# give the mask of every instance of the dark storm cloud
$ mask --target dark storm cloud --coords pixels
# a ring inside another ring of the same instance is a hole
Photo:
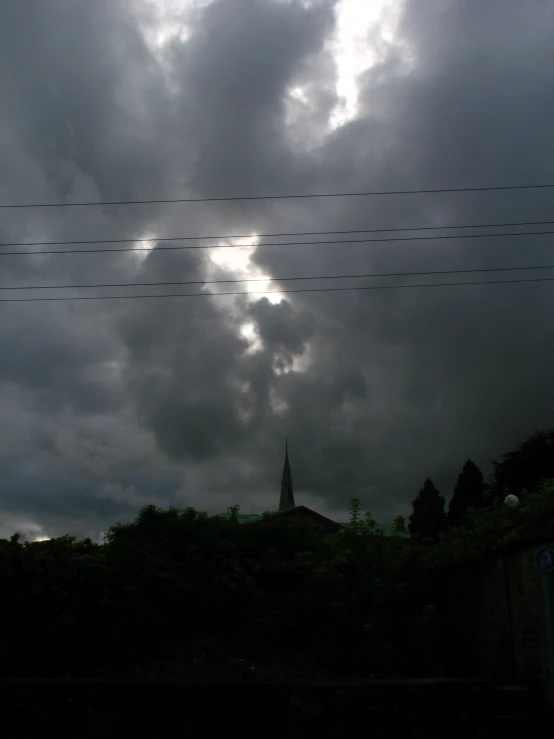
[[[300,191],[313,179],[305,156],[292,156],[284,123],[286,90],[320,50],[333,25],[333,3],[315,2],[312,8],[305,8],[299,3],[230,1],[212,3],[204,12],[190,42],[176,51],[173,58],[176,79],[180,81],[186,96],[183,117],[188,120],[192,115],[197,131],[198,156],[193,185],[203,193],[216,195],[229,192],[256,193],[292,189]]]
[[[390,329],[396,341],[404,347],[406,375],[403,384],[413,397],[424,379],[439,415],[450,422],[435,425],[437,435],[445,431],[449,442],[432,444],[445,462],[437,461],[437,467],[453,462],[454,446],[463,446],[486,466],[491,457],[518,443],[535,426],[551,425],[554,397],[544,367],[550,361],[552,300],[548,283],[529,285],[429,289],[429,295],[398,295]],[[451,181],[459,171],[459,182],[467,182],[474,172],[475,180],[499,183],[552,182],[554,155],[551,138],[545,135],[542,120],[554,114],[554,100],[542,86],[546,69],[552,69],[552,50],[543,31],[523,42],[516,32],[521,6],[514,5],[512,11],[498,5],[499,17],[505,19],[489,45],[481,33],[473,54],[444,55],[444,92],[436,88],[433,96],[429,89],[414,104],[411,120],[419,121],[413,149],[430,164],[420,170],[434,175],[436,181]],[[462,241],[454,249],[446,242],[438,242],[434,255],[436,264],[458,268],[551,264],[549,237],[539,237]],[[548,198],[542,193],[519,193],[502,196],[451,198],[446,209],[451,222],[469,223],[548,219]],[[464,36],[471,37],[478,22],[469,14],[452,7],[451,23],[465,21]],[[552,6],[544,6],[542,22],[552,29]],[[421,43],[423,71],[433,64]],[[441,17],[434,38],[441,37],[448,26]],[[515,273],[504,277],[537,277],[546,273]],[[513,51],[508,51],[512,37],[518,38]],[[410,328],[401,318],[410,312]],[[443,175],[438,168],[441,161],[447,165]],[[452,94],[453,87],[459,90],[457,98]]]
[[[520,442],[536,427],[552,425],[554,397],[548,369],[552,365],[553,301],[550,284],[294,294],[279,303],[231,297],[1,305],[0,330],[1,469],[6,526],[37,524],[49,533],[100,531],[146,502],[192,504],[215,511],[237,502],[258,511],[276,503],[284,436],[289,435],[297,495],[322,511],[344,511],[350,495],[358,495],[381,522],[405,512],[427,475],[448,497],[457,473],[468,455],[488,473],[490,460]],[[358,117],[322,139],[323,126],[336,100],[334,63],[327,44],[334,25],[333,3],[220,1],[182,14],[191,31],[187,42],[174,41],[158,56],[147,45],[141,29],[154,18],[147,2],[74,3],[7,3],[0,35],[0,148],[3,168],[0,202],[217,196],[498,185],[554,181],[552,1],[529,6],[518,2],[407,2],[395,41],[380,44],[378,62],[362,77]],[[3,242],[282,232],[549,219],[551,192],[518,192],[84,209],[1,211],[0,232]],[[505,239],[259,247],[253,261],[274,277],[478,268],[551,263],[549,235]],[[127,253],[1,258],[1,286],[204,280],[231,277],[223,267],[213,268],[207,251],[153,251],[142,261]],[[482,277],[474,275],[377,279],[375,285],[540,276],[529,272]],[[163,287],[58,291],[56,295],[162,293]],[[169,292],[244,289],[239,285],[168,287]],[[288,288],[361,284],[351,281],[281,283]],[[238,329],[253,323],[260,344],[250,347]],[[310,102],[302,106],[289,100],[292,86],[302,86]],[[1,292],[3,297],[41,296],[45,293]]]
[[[74,163],[82,174],[92,180],[99,191],[108,198],[116,197],[125,191],[130,199],[158,189],[166,179],[168,150],[158,144],[163,134],[164,87],[151,63],[150,55],[134,20],[132,3],[74,3],[67,0],[56,0],[47,4],[40,2],[19,3],[7,1],[3,14],[9,21],[3,25],[2,50],[4,69],[9,70],[5,107],[18,116],[17,139],[41,169],[48,183],[52,201],[72,196],[76,172],[63,164]]]
[[[63,2],[4,3],[0,49],[2,80],[0,144],[3,164],[1,200],[5,203],[145,197],[170,185],[170,143],[164,134],[165,86],[136,25],[131,3],[86,4]],[[90,514],[97,519],[95,537],[106,524],[106,502],[90,503],[101,478],[132,481],[159,463],[151,441],[145,443],[136,425],[124,421],[126,401],[120,371],[126,352],[111,325],[121,308],[118,303],[4,304],[0,319],[3,444],[10,452],[2,456],[5,508],[23,520],[34,519],[50,533],[62,533],[64,524],[91,533],[86,522]],[[140,236],[143,226],[151,224],[151,212],[142,210],[3,210],[0,225],[3,243]],[[2,285],[86,284],[132,281],[134,271],[129,256],[89,255],[2,258]],[[68,496],[74,496],[73,513],[62,505],[57,518],[51,506]],[[44,297],[45,292],[3,292],[2,297]],[[86,291],[56,291],[49,295],[106,294],[106,290]],[[133,446],[142,451],[141,461],[134,460]],[[8,441],[15,429],[18,444]],[[167,463],[164,477],[172,476]],[[161,489],[163,478],[152,489]]]
[[[307,307],[326,320],[325,337],[341,359],[356,362],[382,399],[365,404],[365,417],[356,422],[356,436],[365,441],[366,463],[360,457],[352,469],[363,469],[366,481],[371,479],[377,459],[385,475],[366,500],[386,501],[386,493],[402,498],[408,488],[416,491],[427,472],[449,493],[463,457],[470,455],[489,472],[490,459],[521,440],[536,426],[551,425],[554,397],[546,368],[552,360],[552,299],[549,284],[419,289],[315,296],[296,295],[293,303]],[[437,3],[408,4],[400,32],[406,49],[394,49],[364,78],[360,119],[340,129],[319,154],[326,177],[319,191],[369,189],[422,188],[553,181],[554,148],[547,130],[554,113],[554,99],[548,89],[554,58],[549,38],[552,30],[552,3],[542,4],[527,34],[518,33],[524,10],[520,4],[497,4],[494,25],[488,24],[490,6],[482,12],[472,3],[449,3],[438,12]],[[370,272],[478,268],[551,263],[549,236],[524,238],[319,247],[317,273]],[[334,218],[322,220],[328,228],[367,228],[548,219],[550,193],[504,193],[351,199]],[[379,285],[542,276],[536,271],[493,276],[452,276],[381,279],[372,282]],[[291,272],[306,274],[313,270],[317,247],[295,249]],[[312,477],[313,487],[341,497],[341,489],[330,483],[330,470],[322,465]],[[272,250],[259,250],[256,261],[273,273],[281,272],[280,256]],[[312,421],[312,442],[319,448],[329,437],[328,429]],[[315,358],[314,367],[326,364]]]
[[[305,349],[305,343],[314,333],[313,317],[306,311],[302,314],[294,310],[290,304],[284,301],[276,305],[271,304],[266,297],[253,303],[249,310],[249,314],[255,321],[262,341],[267,348],[275,350],[283,349],[293,354],[302,354]]]

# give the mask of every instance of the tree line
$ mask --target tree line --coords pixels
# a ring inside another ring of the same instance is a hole
[[[434,485],[431,479],[426,479],[418,495],[412,502],[413,511],[409,518],[409,534],[422,536],[437,540],[442,532],[462,524],[468,509],[483,509],[493,506],[498,506],[507,495],[515,495],[520,499],[537,491],[542,481],[554,478],[554,429],[536,431],[514,450],[503,455],[501,460],[493,462],[493,472],[488,481],[485,481],[482,472],[470,458],[466,461],[458,478],[447,510],[445,510],[445,499]]]
[[[424,486],[410,523],[414,535],[408,538],[378,536],[370,513],[362,519],[353,505],[351,524],[338,535],[323,535],[307,523],[274,516],[239,526],[237,517],[214,518],[192,508],[162,510],[153,505],[143,507],[132,523],[112,525],[101,544],[67,535],[41,542],[22,542],[18,534],[0,542],[0,677],[166,679],[191,681],[268,682],[323,678],[469,676],[473,666],[466,663],[468,633],[454,633],[444,587],[453,568],[471,566],[516,538],[539,499],[554,494],[551,445],[554,434],[547,431],[503,458],[488,489],[488,506],[475,506],[479,475],[473,465],[465,464],[449,509],[451,524],[435,534],[442,518],[429,502],[441,497],[430,485]],[[516,510],[494,505],[507,491],[521,495],[522,503]]]

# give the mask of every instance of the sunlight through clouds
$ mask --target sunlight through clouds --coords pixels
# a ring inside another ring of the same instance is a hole
[[[149,0],[147,5],[151,11],[148,20],[142,24],[142,30],[146,44],[157,57],[172,41],[186,42],[190,36],[190,30],[185,20],[195,8],[197,4],[192,0],[185,1],[179,0]]]
[[[152,231],[144,234],[141,238],[134,241],[132,247],[138,251],[131,252],[133,258],[139,267],[145,261],[151,251],[155,249],[157,241],[155,241],[156,235]]]
[[[335,30],[325,45],[332,60],[333,70],[326,78],[326,84],[332,85],[338,101],[331,110],[325,125],[315,124],[321,92],[321,85],[308,80],[297,81],[286,91],[286,124],[293,141],[304,149],[315,149],[331,133],[355,118],[358,113],[358,101],[360,77],[384,58],[392,45],[397,47],[399,42],[396,38],[398,25],[405,0],[339,0],[335,7]]]
[[[393,43],[405,0],[338,0],[335,7],[336,23],[335,31],[328,44],[336,69],[336,91],[339,101],[332,113],[328,125],[331,132],[356,117],[357,108],[359,76],[379,61],[388,45]],[[185,43],[191,36],[191,25],[194,15],[207,7],[214,0],[148,0],[149,14],[142,24],[142,30],[146,44],[159,61],[163,60],[165,49],[173,42]],[[289,123],[295,118],[295,106],[310,107],[310,94],[300,85],[295,85],[287,93],[293,104],[288,113]],[[306,2],[307,8],[314,3]]]
[[[309,105],[309,99],[304,90],[301,87],[297,86],[290,89],[289,94],[293,99],[305,105]]]
[[[246,353],[249,354],[253,354],[263,349],[263,345],[259,336],[255,323],[251,322],[247,322],[242,325],[239,332],[242,338],[249,342],[249,347]]]
[[[245,292],[252,294],[250,300],[257,300],[261,297],[260,293],[274,293],[265,295],[271,304],[277,304],[283,299],[284,295],[276,291],[276,286],[272,283],[271,276],[266,275],[252,263],[251,258],[260,239],[256,234],[249,238],[229,239],[221,241],[221,245],[229,245],[229,249],[217,249],[211,253],[210,258],[214,266],[222,268],[228,272],[230,279],[255,279],[260,281],[248,283],[229,283],[211,287],[209,291],[215,294],[222,292]],[[235,244],[248,244],[242,248],[236,248]]]
[[[27,518],[19,518],[4,515],[4,520],[0,522],[0,538],[7,538],[12,536],[14,532],[20,533],[22,541],[36,542],[49,540],[51,537],[47,535],[43,527]]]
[[[287,411],[289,407],[287,403],[281,398],[277,394],[274,388],[271,388],[269,396],[269,400],[272,411],[277,414],[283,414]]]
[[[412,229],[481,223],[540,222],[549,217],[550,196],[547,190],[473,195],[470,188],[545,182],[551,153],[549,70],[554,68],[548,3],[538,3],[530,25],[526,3],[506,0],[499,15],[488,3],[387,0],[115,0],[99,2],[34,2],[32,14],[14,0],[1,32],[0,56],[11,73],[4,79],[0,121],[2,161],[0,242],[21,253],[2,260],[0,408],[4,426],[0,446],[4,497],[0,528],[8,538],[15,530],[32,537],[94,533],[133,513],[145,498],[160,503],[186,491],[186,505],[265,504],[258,497],[278,484],[275,438],[302,437],[304,490],[318,491],[321,510],[336,511],[361,488],[374,500],[376,517],[391,515],[390,490],[398,491],[394,505],[409,505],[420,478],[431,476],[444,491],[453,488],[461,454],[487,461],[547,423],[554,392],[547,373],[554,300],[546,285],[396,290],[410,271],[500,270],[534,248],[538,265],[547,258],[548,244],[539,237],[470,242],[363,243],[356,229]],[[430,190],[425,197],[360,198],[347,193]],[[390,273],[392,282],[364,285],[343,276]],[[509,347],[510,357],[499,381],[497,356]],[[250,464],[252,480],[241,473]]]
[[[336,15],[337,21],[335,37],[331,43],[331,47],[337,69],[337,77],[336,90],[339,97],[339,102],[331,117],[330,124],[331,129],[335,129],[356,117],[358,97],[358,80],[360,75],[379,61],[382,51],[382,46],[393,42],[403,3],[401,0],[341,0],[337,4]]]

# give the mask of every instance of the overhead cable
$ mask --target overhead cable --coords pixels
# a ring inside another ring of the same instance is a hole
[[[251,292],[247,291],[239,292],[209,293],[150,294],[144,295],[86,296],[31,298],[12,299],[8,298],[0,298],[0,303],[29,302],[55,302],[85,300],[126,300],[156,298],[184,298],[261,295],[282,294],[313,292],[323,293],[321,292],[388,290],[410,288],[441,287],[453,287],[473,285],[509,284],[554,281],[554,278],[533,278],[527,279],[450,283],[437,283],[410,285],[359,286],[336,288],[320,288],[292,289],[269,291]]]
[[[489,223],[487,224],[405,227],[395,228],[380,228],[305,232],[283,232],[260,234],[221,235],[203,236],[188,236],[137,238],[106,239],[51,241],[17,242],[0,242],[0,247],[50,246],[55,245],[81,245],[119,243],[148,243],[176,241],[223,240],[246,238],[270,238],[298,236],[339,235],[415,231],[428,231],[447,230],[467,228],[481,228],[527,226],[536,225],[552,225],[554,221],[547,221]]]
[[[163,251],[180,250],[225,248],[229,249],[273,247],[284,246],[314,246],[334,244],[356,244],[398,242],[428,241],[463,239],[490,238],[547,235],[554,234],[552,230],[545,231],[496,233],[468,234],[461,234],[440,236],[401,237],[369,239],[349,239],[306,241],[272,242],[257,244],[235,244],[164,246],[109,249],[61,250],[50,250],[27,252],[12,252],[0,251],[0,257],[11,256],[22,256],[60,254],[84,254],[101,253],[140,252],[144,251],[155,253]]]
[[[543,270],[554,269],[554,265],[537,265],[533,266],[521,266],[490,268],[460,269],[433,271],[351,274],[308,276],[276,277],[241,278],[209,280],[143,282],[119,283],[107,283],[72,285],[40,285],[10,286],[0,285],[0,290],[85,289],[116,287],[172,286],[225,284],[234,283],[274,282],[316,280],[353,279],[388,277],[421,276],[452,274],[483,273],[528,270]]]
[[[554,184],[529,184],[527,185],[493,186],[481,187],[449,188],[420,189],[410,190],[376,191],[325,193],[274,195],[234,196],[199,198],[186,198],[108,201],[65,202],[43,203],[0,204],[0,209],[31,208],[76,207],[129,205],[188,203],[201,203],[235,201],[281,200],[286,199],[302,199],[378,196],[472,192],[543,189],[554,188]]]

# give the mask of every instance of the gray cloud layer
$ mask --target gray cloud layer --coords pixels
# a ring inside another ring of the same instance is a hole
[[[262,510],[276,506],[284,435],[288,435],[298,500],[332,515],[343,514],[353,494],[384,523],[408,507],[427,475],[447,497],[467,456],[490,473],[490,461],[553,420],[554,292],[547,282],[513,285],[293,294],[280,303],[239,297],[2,304],[0,311],[0,450],[2,529],[97,536],[117,519],[129,519],[144,502],[196,506],[216,512],[238,502],[243,510]],[[216,1],[184,16],[190,35],[154,54],[143,33],[155,20],[149,3],[4,2],[0,38],[0,199],[1,203],[158,198],[451,187],[554,182],[553,3],[488,2],[412,0],[405,4],[396,38],[379,44],[380,58],[361,79],[358,117],[331,133],[322,135],[336,99],[334,61],[327,45],[335,26],[334,3]],[[0,238],[7,242],[397,227],[547,220],[551,212],[551,190],[364,198],[0,211]],[[253,263],[272,276],[465,269],[552,263],[550,235],[532,237],[258,248]],[[207,251],[152,251],[142,260],[126,253],[1,258],[0,286],[206,279],[215,273]],[[493,276],[382,278],[372,282],[381,285],[547,276],[551,273],[527,272]],[[311,103],[292,110],[288,89],[302,85]],[[253,351],[239,329],[244,322],[255,325],[259,349]],[[93,294],[162,293],[164,288],[111,289]],[[2,291],[2,297],[44,297],[43,292]],[[283,289],[317,286],[313,283],[283,283]]]

